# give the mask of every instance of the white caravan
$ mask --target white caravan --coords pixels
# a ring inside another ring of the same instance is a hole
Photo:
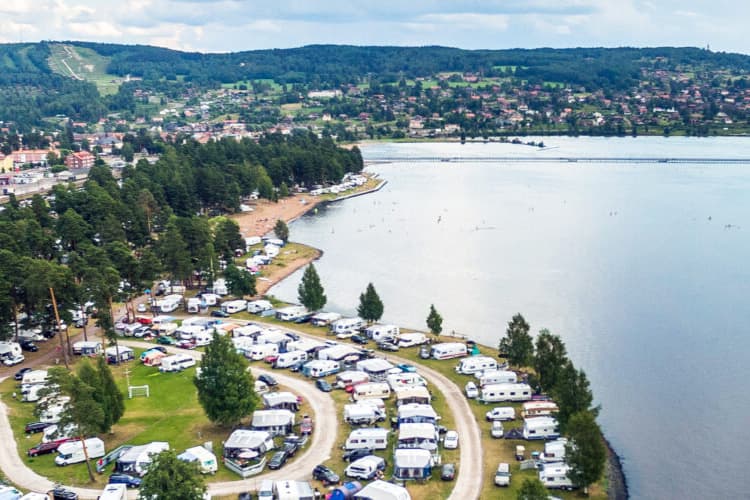
[[[351,432],[347,438],[344,445],[344,450],[362,449],[366,448],[369,449],[382,450],[387,448],[388,429],[376,427],[366,428],[356,429]]]
[[[427,336],[422,333],[402,333],[397,336],[397,341],[399,348],[407,348],[416,346],[424,344],[428,342]]]
[[[433,345],[431,348],[430,354],[433,359],[440,360],[466,356],[468,353],[467,347],[464,343],[451,342],[446,343],[441,343]]]
[[[86,454],[84,454],[84,442],[80,441],[66,442],[61,444],[57,449],[58,455],[55,459],[55,464],[59,466],[65,466],[77,463],[84,462],[87,454],[89,459],[102,458],[105,454],[105,449],[104,442],[98,438],[89,438],[85,440]]]
[[[308,357],[306,351],[295,350],[279,354],[273,365],[274,368],[287,368],[299,363],[306,362]]]
[[[517,402],[528,401],[531,399],[532,393],[530,386],[527,384],[493,384],[482,387],[479,400],[484,403],[502,402],[509,401]]]
[[[523,438],[527,440],[554,439],[558,438],[560,436],[559,427],[557,420],[551,417],[534,417],[525,419],[522,432]]]
[[[488,371],[474,373],[479,382],[479,386],[482,387],[487,385],[502,384],[509,383],[513,384],[517,383],[517,375],[514,371],[500,370],[486,370]]]
[[[539,480],[543,483],[545,487],[553,489],[564,489],[571,490],[575,487],[568,475],[570,469],[568,465],[560,463],[556,463],[552,464],[546,464],[539,472]]]
[[[365,325],[365,323],[363,319],[356,317],[354,318],[342,318],[331,323],[330,328],[331,333],[335,335],[344,333],[355,332]]]

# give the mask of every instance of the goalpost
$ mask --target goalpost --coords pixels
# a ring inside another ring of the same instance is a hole
[[[128,390],[129,398],[131,399],[135,396],[141,396],[150,397],[149,385],[143,385],[141,386],[128,386]]]

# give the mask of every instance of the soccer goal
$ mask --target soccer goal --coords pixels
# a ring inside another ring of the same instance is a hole
[[[149,397],[150,395],[149,389],[149,385],[143,385],[141,386],[128,386],[128,390],[129,398],[131,399],[136,396],[142,396]]]

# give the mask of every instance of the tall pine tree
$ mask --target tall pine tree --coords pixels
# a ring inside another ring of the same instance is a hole
[[[372,283],[369,283],[365,292],[360,295],[360,303],[357,310],[360,317],[370,323],[374,321],[378,321],[382,316],[384,311],[384,306],[375,289]]]
[[[298,300],[310,311],[317,311],[323,308],[328,300],[325,294],[318,274],[313,264],[309,264],[304,273],[300,284],[298,288]]]

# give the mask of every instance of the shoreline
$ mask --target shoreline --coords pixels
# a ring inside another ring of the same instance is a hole
[[[607,492],[608,500],[627,500],[629,497],[629,493],[626,474],[625,475],[621,457],[617,453],[607,438],[603,437],[604,442],[607,449],[607,462],[605,470],[605,477],[607,478],[609,486]]]

